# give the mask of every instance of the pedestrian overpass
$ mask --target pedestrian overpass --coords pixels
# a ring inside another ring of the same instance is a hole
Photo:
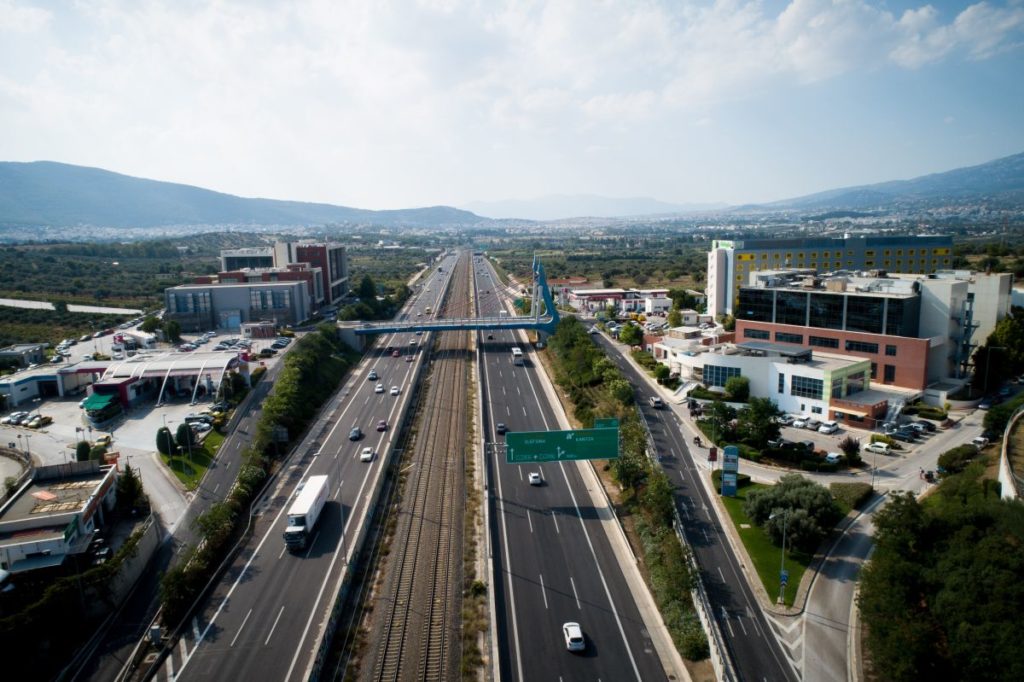
[[[549,334],[554,333],[560,319],[549,289],[542,263],[534,257],[533,268],[533,287],[531,300],[535,302],[539,300],[543,302],[543,315],[540,305],[532,305],[533,311],[530,316],[514,316],[455,318],[437,318],[420,321],[396,321],[363,323],[350,329],[357,335],[364,336],[388,333],[479,330],[535,330]]]

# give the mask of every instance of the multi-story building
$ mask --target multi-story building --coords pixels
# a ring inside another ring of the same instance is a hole
[[[735,312],[738,341],[762,341],[824,350],[869,359],[872,379],[878,383],[920,390],[936,380],[964,375],[973,349],[1008,311],[1012,274],[989,275],[947,271],[925,276],[901,275],[897,277],[867,276],[839,273],[819,277],[804,271],[765,271],[752,273],[750,285],[739,287],[739,303]],[[981,297],[992,298],[980,306]]]
[[[346,246],[335,243],[301,242],[277,242],[272,246],[246,248],[221,251],[221,280],[224,273],[265,269],[274,269],[283,270],[302,263],[308,264],[310,270],[317,271],[319,282],[318,291],[323,293],[316,298],[327,304],[332,304],[343,298],[349,291],[349,276]]]
[[[786,269],[807,269],[820,272],[847,270],[878,270],[914,274],[925,274],[952,267],[952,236],[852,236],[845,237],[739,240],[714,240],[708,255],[707,282],[708,312],[713,315],[732,314],[739,299],[739,288],[747,282],[751,272]]]
[[[643,290],[633,289],[613,288],[609,289],[579,289],[571,290],[568,297],[569,305],[579,310],[592,312],[602,310],[612,305],[619,313],[641,312],[650,313],[665,312],[671,307],[671,300],[667,298],[668,290],[664,288]]]
[[[196,284],[179,285],[165,290],[165,319],[178,321],[183,331],[201,331],[211,329],[237,329],[245,322],[272,321],[279,326],[296,324],[311,317],[313,310],[307,282],[301,279],[296,281]]]

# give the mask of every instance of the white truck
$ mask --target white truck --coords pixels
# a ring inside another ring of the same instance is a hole
[[[327,498],[328,488],[328,475],[315,475],[307,479],[288,512],[287,527],[284,533],[285,544],[290,551],[297,552],[305,549],[310,540],[312,532],[323,509]]]

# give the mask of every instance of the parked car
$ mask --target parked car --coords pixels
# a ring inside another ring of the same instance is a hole
[[[821,420],[811,417],[806,422],[806,428],[810,430],[818,430],[822,424]]]
[[[980,449],[986,447],[989,443],[989,439],[985,437],[981,436],[977,436],[971,440],[971,444],[975,446]]]
[[[94,443],[95,446],[109,446],[112,442],[112,436],[108,435],[104,435],[97,438]]]
[[[213,428],[211,423],[206,422],[191,422],[191,428],[198,433],[203,433],[209,431]]]
[[[792,427],[795,428],[802,429],[807,427],[808,422],[807,418],[802,417],[795,419],[792,423]]]
[[[781,425],[785,426],[792,425],[794,421],[794,416],[787,414],[782,414],[776,418],[776,422]]]
[[[818,432],[824,434],[831,434],[836,433],[839,429],[838,424],[834,421],[824,421],[818,428]]]
[[[881,442],[873,442],[864,447],[865,451],[886,455],[890,454],[890,447],[887,443]]]
[[[834,464],[838,463],[842,460],[844,456],[840,453],[834,452],[830,452],[826,454],[825,459],[826,463]]]
[[[35,429],[45,427],[53,422],[52,416],[36,415],[29,420],[26,424],[27,427]]]
[[[777,449],[781,449],[788,446],[792,445],[792,442],[780,437],[775,439],[771,439],[766,442],[769,448]]]
[[[914,423],[928,432],[933,432],[936,430],[936,426],[933,422],[925,420],[921,420]]]
[[[894,440],[902,442],[910,443],[914,442],[915,438],[913,434],[903,431],[896,431],[887,435]]]
[[[804,440],[799,442],[799,443],[806,451],[810,452],[814,452],[816,448],[814,441],[808,440]]]

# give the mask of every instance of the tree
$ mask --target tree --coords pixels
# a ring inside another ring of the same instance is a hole
[[[199,447],[196,435],[189,423],[180,423],[176,431],[176,441],[178,445],[179,451],[184,450],[190,451]]]
[[[361,302],[367,305],[371,308],[377,310],[377,287],[372,278],[368,275],[364,275],[360,281],[357,291],[357,295]]]
[[[168,320],[164,322],[163,327],[164,334],[170,343],[176,344],[181,342],[181,328],[179,323],[174,320]]]
[[[606,387],[610,395],[616,400],[623,405],[630,405],[633,401],[633,388],[625,379],[616,379],[607,383]]]
[[[741,376],[732,376],[727,379],[724,388],[734,402],[744,402],[749,398],[750,388],[749,378]]]
[[[76,461],[82,462],[84,461],[88,461],[91,448],[91,444],[85,440],[81,440],[76,445]]]
[[[764,529],[776,544],[781,544],[783,517],[785,517],[787,542],[806,552],[812,552],[832,528],[840,516],[839,508],[828,489],[798,474],[789,474],[780,478],[778,483],[772,487],[755,490],[748,493],[743,509],[752,520]]]
[[[777,418],[782,414],[774,401],[769,398],[763,398],[755,397],[750,400],[747,406],[740,410],[737,416],[740,437],[745,441],[758,448],[767,447],[767,441],[778,437],[780,430]]]
[[[674,516],[674,490],[671,482],[662,470],[656,469],[650,475],[642,495],[643,506],[652,522],[667,527],[671,527]]]
[[[627,324],[619,331],[619,340],[623,343],[632,346],[641,344],[643,340],[643,335],[642,330],[638,326],[631,324]]]
[[[654,370],[654,374],[659,383],[664,383],[664,381],[670,377],[671,372],[668,366],[660,363],[655,366]]]
[[[126,466],[124,472],[119,476],[117,484],[117,505],[123,509],[131,509],[136,507],[145,501],[145,496],[142,483],[132,467]]]
[[[152,334],[156,332],[160,328],[161,324],[159,319],[152,315],[148,315],[143,321],[139,327],[140,331]]]
[[[156,445],[157,449],[162,455],[169,456],[177,454],[180,450],[174,440],[170,430],[166,427],[162,427],[157,431],[156,438]]]
[[[677,308],[673,308],[669,313],[667,317],[667,324],[671,327],[678,327],[682,325],[682,320],[683,320],[681,311]]]
[[[854,466],[859,465],[862,460],[860,453],[860,442],[852,436],[849,435],[841,441],[838,446],[845,455],[850,466]]]
[[[713,434],[713,438],[718,442],[732,440],[732,431],[730,423],[736,416],[736,410],[730,406],[719,400],[715,400],[705,412],[712,428]]]

